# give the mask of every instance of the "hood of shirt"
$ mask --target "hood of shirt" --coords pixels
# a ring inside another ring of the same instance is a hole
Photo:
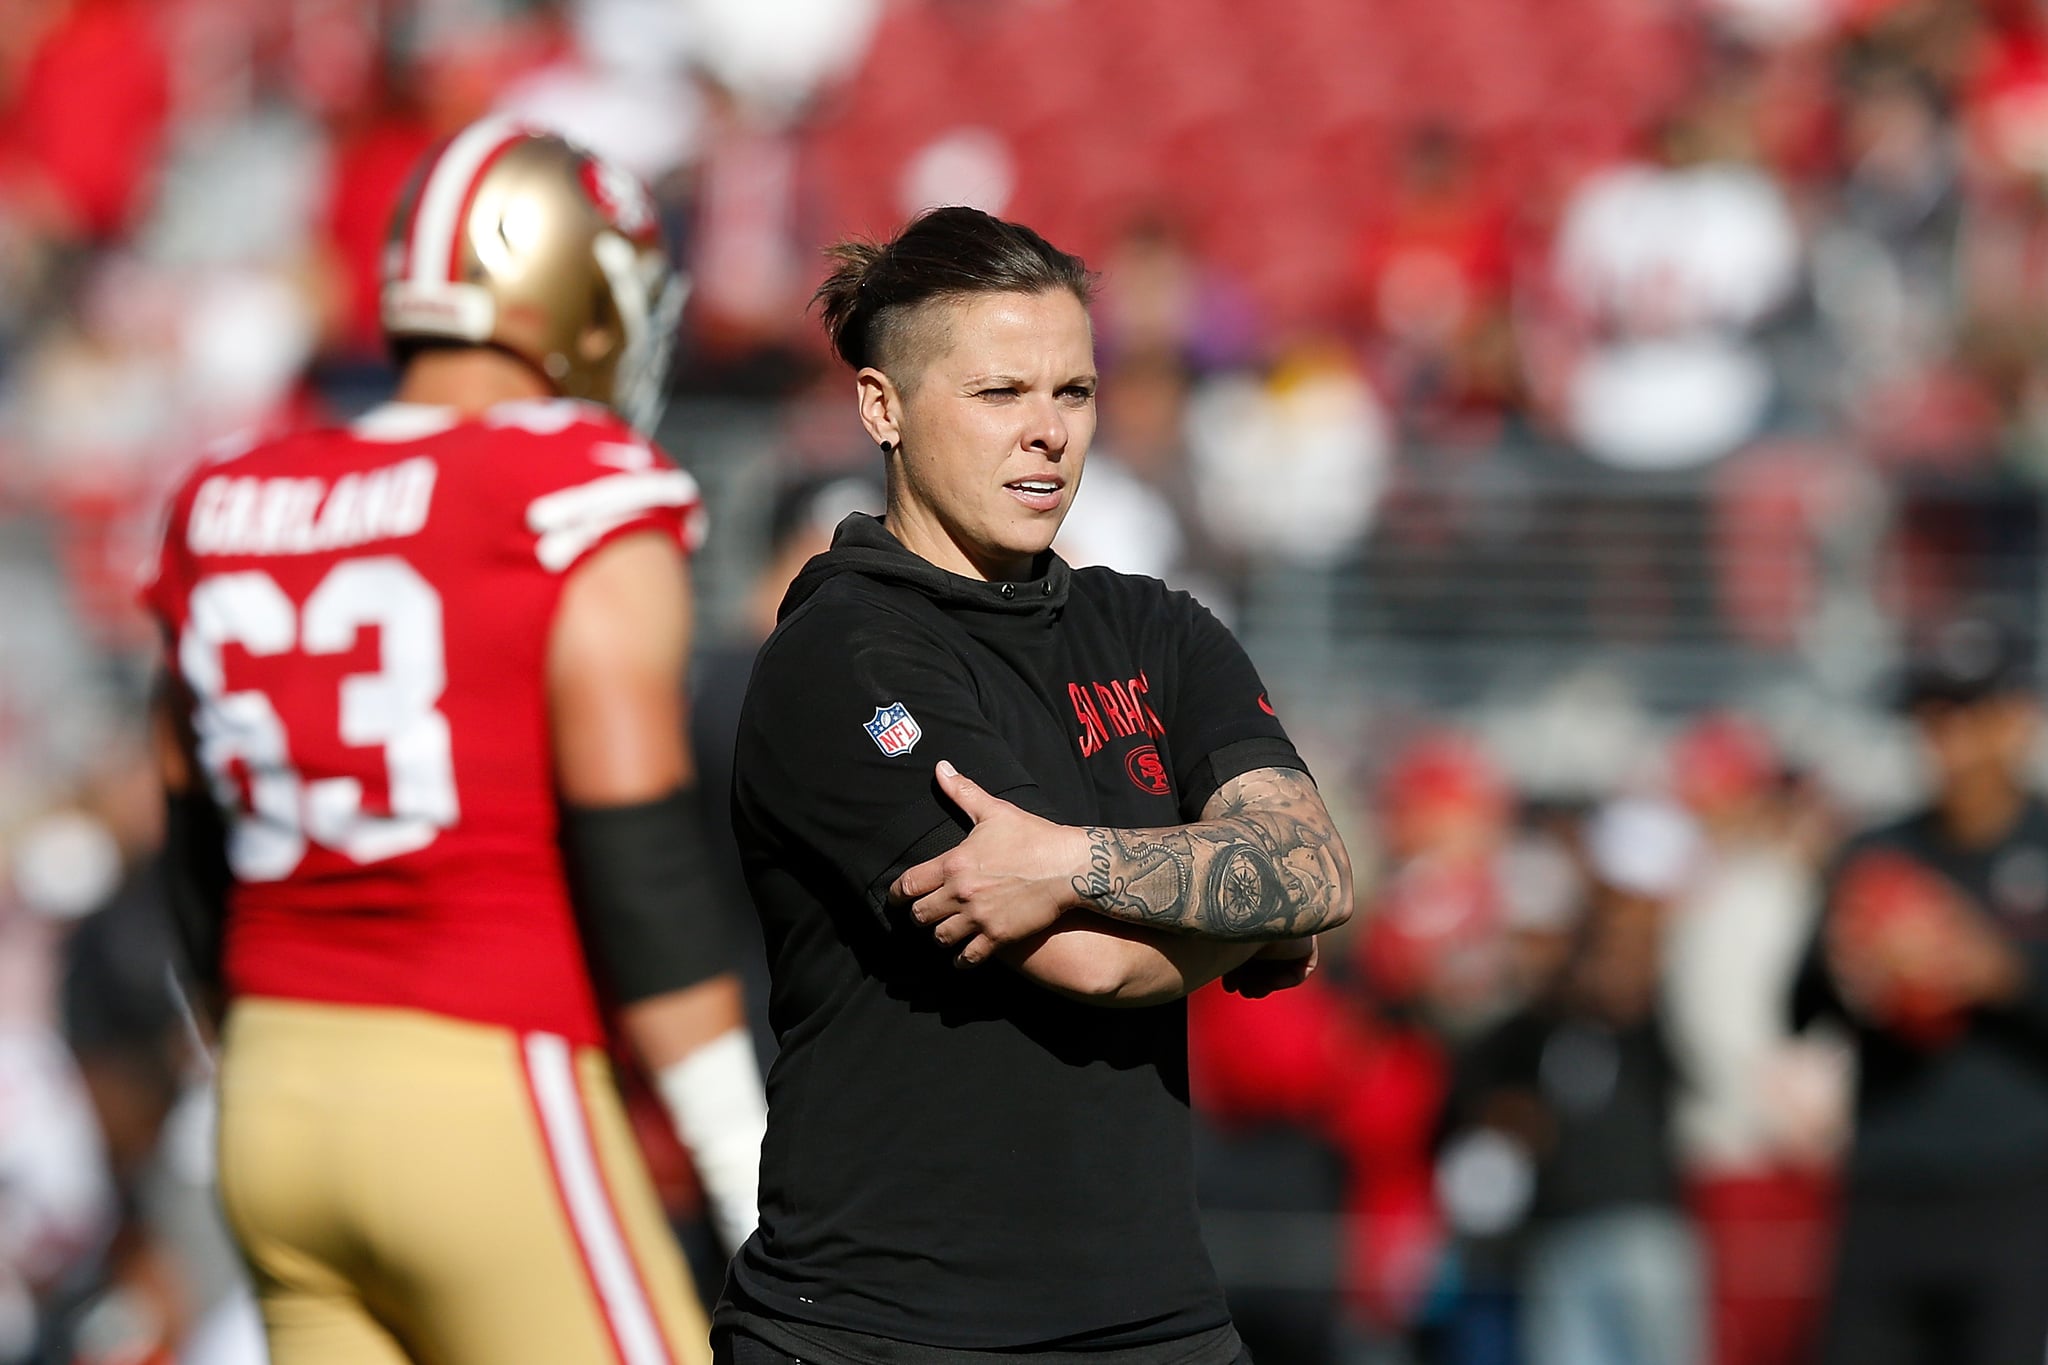
[[[831,548],[810,560],[793,580],[778,610],[778,619],[786,618],[837,576],[852,574],[894,588],[910,590],[928,599],[973,634],[986,639],[1019,639],[1043,634],[1064,613],[1071,585],[1071,570],[1065,562],[1049,551],[1037,557],[1031,577],[1012,581],[985,581],[956,574],[931,563],[903,546],[877,517],[853,512],[837,526]]]

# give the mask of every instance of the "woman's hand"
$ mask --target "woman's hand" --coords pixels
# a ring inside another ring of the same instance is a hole
[[[892,898],[909,903],[913,917],[930,928],[939,944],[958,949],[956,965],[969,968],[986,960],[1000,947],[1026,939],[1051,927],[1078,900],[1071,884],[1086,860],[1086,838],[1081,830],[1045,820],[991,794],[942,760],[935,770],[941,791],[973,820],[973,829],[959,846],[902,874],[892,887]]]

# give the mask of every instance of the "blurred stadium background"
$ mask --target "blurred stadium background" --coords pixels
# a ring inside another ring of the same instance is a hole
[[[1632,967],[1667,1006],[1679,1054],[1736,1069],[1717,1091],[1654,1093],[1637,1124],[1601,1138],[1673,1163],[1649,1190],[1682,1223],[1727,1172],[1788,1176],[1801,1196],[1698,1227],[1767,1247],[1744,1313],[1799,1322],[1826,1271],[1825,1177],[1842,1135],[1840,1050],[1765,1025],[1813,911],[1812,871],[1840,830],[1913,801],[1923,778],[1889,700],[1905,643],[1957,613],[1989,613],[2039,651],[2048,445],[2048,12],[2034,0],[193,0],[8,0],[0,6],[0,1336],[0,1361],[241,1360],[204,1339],[234,1280],[206,1219],[204,1068],[170,999],[149,871],[158,822],[136,724],[154,645],[129,595],[162,491],[207,443],[242,428],[366,407],[389,380],[374,326],[376,252],[403,175],[433,141],[494,108],[559,126],[652,180],[696,284],[663,440],[706,484],[715,527],[700,574],[709,639],[744,648],[776,510],[791,487],[874,465],[805,306],[823,243],[953,201],[1027,220],[1101,270],[1102,431],[1065,551],[1191,587],[1235,623],[1341,810],[1372,910],[1313,987],[1255,1008],[1204,996],[1194,1012],[1214,1248],[1263,1361],[1511,1361],[1524,1170],[1453,1140],[1466,1044],[1518,1005],[1589,898],[1621,890],[1670,912],[1654,953]],[[1748,921],[1688,936],[1744,875]]]

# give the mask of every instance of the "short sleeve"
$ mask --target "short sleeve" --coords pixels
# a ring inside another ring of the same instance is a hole
[[[882,607],[817,602],[770,641],[756,667],[742,714],[735,758],[734,812],[743,852],[764,835],[824,864],[888,926],[887,890],[900,873],[964,840],[969,823],[936,788],[934,765],[943,758],[992,793],[1042,815],[1051,815],[1029,773],[988,720],[967,665],[932,626]]]
[[[1256,669],[1236,639],[1209,610],[1185,592],[1169,593],[1169,615],[1178,629],[1176,685],[1168,700],[1167,731],[1184,818],[1194,821],[1220,786],[1245,773],[1262,768],[1286,768],[1307,771],[1276,713]]]
[[[137,578],[136,599],[145,611],[167,631],[175,631],[181,624],[184,601],[188,598],[189,575],[184,546],[184,528],[190,501],[190,481],[179,485],[166,501],[157,519],[156,533]]]
[[[706,520],[696,480],[650,444],[625,430],[595,434],[580,429],[554,448],[544,466],[543,486],[531,494],[524,507],[524,529],[533,537],[533,552],[543,568],[552,573],[566,573],[601,547],[622,536],[652,529],[673,537],[687,554],[701,546]]]

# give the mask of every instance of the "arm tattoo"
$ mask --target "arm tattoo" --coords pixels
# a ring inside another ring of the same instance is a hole
[[[1089,864],[1071,883],[1084,904],[1104,915],[1146,926],[1232,940],[1278,939],[1316,932],[1327,921],[1349,912],[1349,864],[1318,793],[1304,773],[1266,768],[1231,781],[1211,800],[1208,820],[1165,829],[1111,829],[1088,826]]]

